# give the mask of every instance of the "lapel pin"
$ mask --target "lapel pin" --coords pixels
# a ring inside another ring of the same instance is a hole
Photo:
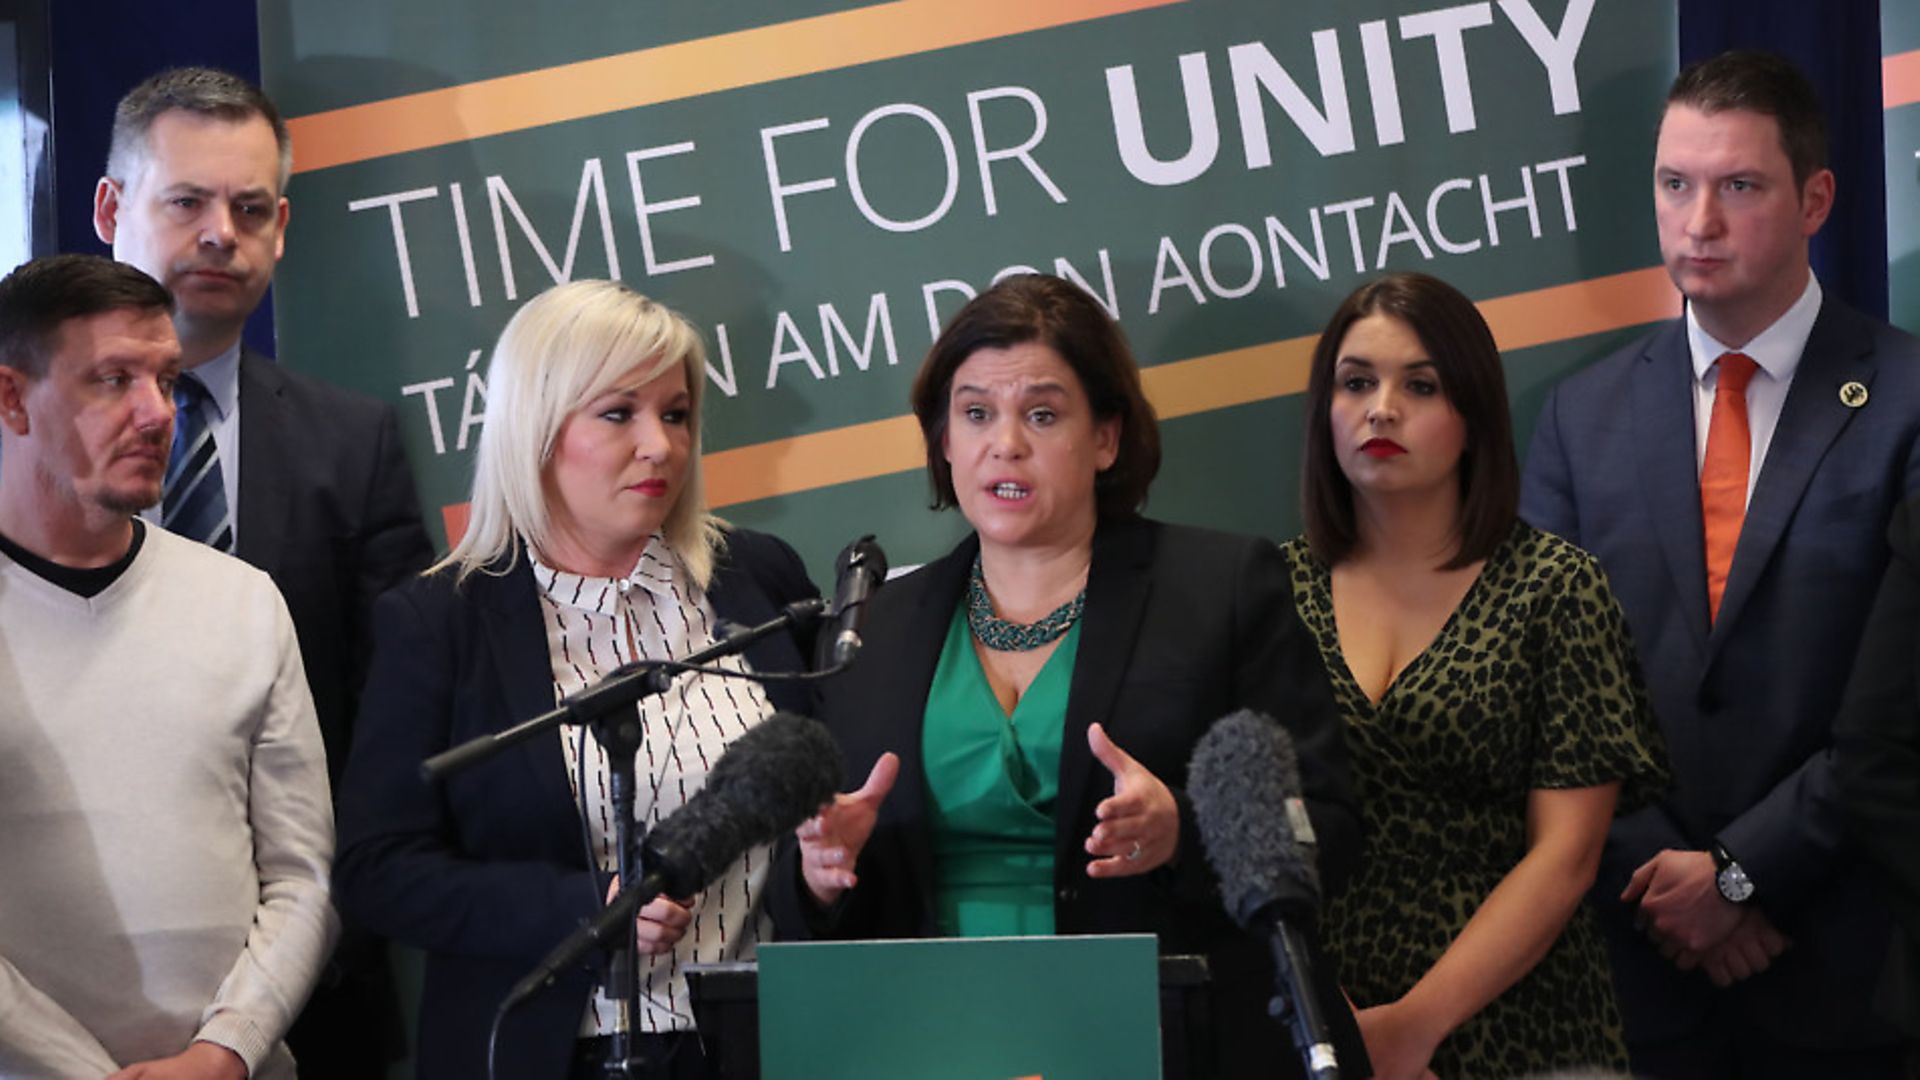
[[[1839,390],[1839,399],[1848,408],[1857,409],[1865,405],[1869,398],[1868,388],[1859,381],[1849,381],[1841,386]]]

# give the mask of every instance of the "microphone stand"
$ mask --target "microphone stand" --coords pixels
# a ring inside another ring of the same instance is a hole
[[[815,597],[787,604],[773,619],[728,634],[711,646],[677,661],[645,659],[626,664],[590,687],[563,700],[557,708],[497,733],[479,736],[427,759],[422,766],[423,778],[434,783],[489,758],[510,747],[567,724],[586,725],[607,756],[618,871],[623,890],[642,880],[638,844],[633,836],[637,786],[636,759],[644,741],[636,705],[642,697],[664,694],[680,671],[742,652],[755,642],[822,614],[825,602]],[[604,1072],[609,1077],[629,1077],[633,1029],[641,1012],[636,925],[629,921],[623,933],[606,947],[605,987],[623,1003],[627,1022],[614,1030]]]
[[[644,686],[622,710],[611,697],[588,722],[592,734],[604,750],[609,768],[611,803],[614,817],[617,873],[624,890],[640,880],[638,851],[634,839],[637,774],[637,755],[644,741],[637,710],[633,706],[641,695],[665,693],[672,673],[649,661],[632,681]],[[610,1078],[629,1077],[632,1054],[632,1040],[640,1006],[638,971],[637,926],[629,919],[620,934],[609,942],[604,970],[605,985],[609,993],[622,1003],[626,1023],[616,1025],[611,1037],[610,1053],[603,1065],[603,1073]]]
[[[1310,975],[1312,969],[1305,939],[1276,916],[1266,930],[1276,967],[1276,993],[1269,1003],[1269,1013],[1287,1022],[1297,1050],[1300,1054],[1309,1080],[1340,1080],[1341,1075],[1333,1042]]]

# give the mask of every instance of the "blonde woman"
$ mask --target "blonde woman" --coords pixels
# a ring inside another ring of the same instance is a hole
[[[510,985],[602,903],[615,865],[606,760],[597,744],[571,728],[521,745],[436,787],[419,779],[420,762],[437,751],[539,714],[632,658],[680,658],[713,642],[717,621],[762,622],[788,602],[816,594],[797,555],[777,538],[725,527],[705,509],[700,476],[699,414],[705,356],[696,330],[682,317],[616,282],[575,281],[534,298],[506,326],[492,359],[467,532],[439,565],[383,598],[376,610],[376,651],[340,800],[339,903],[365,926],[428,953],[418,1047],[418,1075],[466,1080],[485,1075],[488,1026]],[[651,1077],[707,1077],[680,970],[688,962],[747,958],[762,934],[767,851],[752,850],[701,896],[656,899],[638,914],[643,1008],[630,1026]],[[668,695],[643,700],[636,815],[647,825],[671,813],[698,789],[726,744],[779,707],[805,707],[804,692],[703,674],[678,678]],[[598,1076],[612,1034],[628,1022],[615,994],[583,967],[511,1014],[500,1034],[496,1076]],[[776,635],[727,664],[750,670],[798,670],[812,642]]]

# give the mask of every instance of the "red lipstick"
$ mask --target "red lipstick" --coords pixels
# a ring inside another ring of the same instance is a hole
[[[1369,456],[1376,458],[1388,458],[1403,455],[1407,452],[1405,448],[1390,439],[1376,437],[1368,440],[1360,447],[1361,451]]]

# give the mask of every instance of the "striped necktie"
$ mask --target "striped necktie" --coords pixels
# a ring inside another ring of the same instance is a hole
[[[168,530],[230,553],[233,545],[233,531],[220,458],[204,405],[210,396],[204,384],[192,374],[182,374],[173,389],[176,412],[174,435],[165,482],[162,523]]]

